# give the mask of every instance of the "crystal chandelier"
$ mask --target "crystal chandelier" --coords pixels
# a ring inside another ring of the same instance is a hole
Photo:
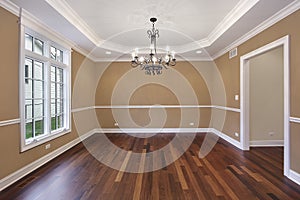
[[[148,75],[158,75],[162,74],[162,70],[163,68],[168,69],[168,67],[177,65],[176,64],[175,54],[174,52],[170,53],[168,50],[164,58],[158,56],[157,54],[156,45],[156,41],[158,37],[159,39],[159,30],[155,28],[155,22],[158,20],[155,18],[150,18],[150,22],[152,22],[152,29],[148,30],[147,33],[150,40],[150,52],[148,56],[143,56],[139,57],[138,54],[138,49],[137,49],[132,53],[132,57],[131,66],[135,68],[139,66],[142,70],[145,70],[145,74]]]

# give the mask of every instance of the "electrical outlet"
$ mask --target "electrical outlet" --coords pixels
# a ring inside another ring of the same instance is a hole
[[[190,122],[189,124],[190,126],[194,126],[194,122]]]
[[[235,136],[238,137],[239,137],[239,133],[235,132]]]
[[[45,145],[45,149],[49,149],[51,146],[50,142],[49,144],[47,144]]]
[[[268,133],[270,137],[271,135],[271,137],[276,133],[274,132],[269,132],[270,133]]]
[[[235,100],[238,101],[239,99],[239,95],[235,95]]]
[[[114,124],[115,127],[119,126],[119,125],[116,121]]]

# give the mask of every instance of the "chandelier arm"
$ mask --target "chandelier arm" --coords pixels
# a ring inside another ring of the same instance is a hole
[[[152,28],[147,31],[148,36],[150,40],[150,52],[148,56],[143,56],[139,58],[137,54],[137,51],[133,53],[132,54],[133,57],[131,62],[131,66],[135,68],[136,67],[140,66],[142,71],[143,70],[144,70],[146,75],[158,75],[162,74],[162,69],[167,69],[171,66],[175,66],[176,64],[175,54],[174,53],[170,54],[168,50],[168,52],[165,58],[163,58],[157,55],[157,40],[159,37],[159,30],[155,28],[155,22],[158,20],[155,18],[151,18],[150,20],[152,23]]]

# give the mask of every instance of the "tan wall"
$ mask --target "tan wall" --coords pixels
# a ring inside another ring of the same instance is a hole
[[[269,140],[283,140],[284,136],[283,126],[284,126],[284,106],[283,95],[284,97],[283,88],[283,50],[282,46],[255,57],[249,60],[250,98],[249,107],[250,105],[250,141]],[[268,133],[272,133],[271,135]]]
[[[97,63],[101,71],[98,75],[100,76],[95,99],[95,106],[124,105],[211,105],[211,101],[210,92],[207,86],[212,79],[212,72],[211,68],[212,62],[195,62],[197,63],[180,62],[172,69],[164,70],[163,74],[159,76],[146,76],[142,70],[132,68],[128,62],[115,62],[110,64]],[[184,127],[209,127],[211,116],[210,109],[199,109],[197,108],[193,110],[173,108],[160,109],[131,108],[129,112],[127,109],[116,109],[112,110],[105,108],[98,108],[97,113],[99,122],[102,128],[115,128],[114,123],[117,121],[121,127],[131,128],[134,127],[150,127],[154,128],[165,127],[169,128]],[[198,122],[197,117],[194,112],[200,113],[201,117]],[[127,123],[131,117],[133,123]],[[190,115],[185,115],[186,112],[190,112]],[[191,121],[195,126],[190,125]],[[165,123],[160,123],[165,120]]]
[[[291,104],[290,106],[291,116],[296,117],[300,117],[300,87],[300,78],[299,74],[300,58],[299,54],[300,50],[300,26],[298,26],[300,18],[300,11],[296,11],[296,12],[285,18],[259,34],[245,42],[238,47],[238,55],[232,59],[228,59],[228,52],[215,60],[219,70],[223,78],[227,97],[227,107],[235,107],[239,108],[239,101],[234,101],[234,95],[240,93],[239,87],[240,81],[240,67],[239,62],[240,56],[244,55],[254,50],[280,38],[286,35],[290,35],[290,80]],[[291,163],[292,169],[296,170],[295,165],[297,159],[295,149],[291,149]],[[300,146],[300,140],[291,140],[291,146]],[[239,121],[235,121],[233,126],[240,127]],[[300,133],[300,128],[297,126],[294,131]],[[228,134],[225,130],[224,134]],[[225,117],[229,119],[229,116]],[[298,168],[298,173],[300,173]]]
[[[18,18],[7,11],[0,7],[0,42],[1,46],[0,51],[1,58],[0,67],[0,89],[1,93],[0,104],[0,120],[7,120],[12,119],[19,118],[18,99],[19,101],[18,87],[19,83],[18,78],[18,36]]]
[[[18,38],[19,30],[17,22],[18,18],[4,9],[0,7],[0,42],[1,46],[0,51],[1,58],[0,75],[0,87],[2,95],[0,99],[0,121],[19,118],[19,94],[18,84],[19,76],[18,72],[19,66],[19,61],[18,54],[19,48],[18,43],[19,39]],[[0,179],[5,177],[47,154],[77,138],[78,135],[75,129],[75,125],[72,117],[72,132],[46,143],[51,143],[51,149],[45,150],[45,145],[41,145],[24,152],[20,153],[20,124],[9,125],[0,127],[0,158],[1,162],[0,167]],[[81,64],[80,59],[83,56],[73,51],[72,56],[72,84]]]
[[[95,102],[95,92],[97,84],[97,76],[95,75],[96,69],[95,63],[89,59],[74,50],[72,53],[72,109],[79,109],[91,107],[95,106],[94,100]],[[74,126],[79,135],[82,135],[98,127],[98,121],[96,115],[95,109],[84,109],[84,110],[72,113]]]

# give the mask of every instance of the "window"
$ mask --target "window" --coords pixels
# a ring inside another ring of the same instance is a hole
[[[21,88],[21,113],[22,151],[26,150],[64,134],[70,131],[70,65],[70,50],[69,50],[39,34],[27,28],[23,28],[21,31],[23,36],[21,38],[21,52],[22,60],[20,68],[21,74],[20,76],[22,85]]]

